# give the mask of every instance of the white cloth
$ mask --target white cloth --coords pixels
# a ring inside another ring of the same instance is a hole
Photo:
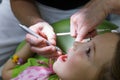
[[[19,43],[23,40],[25,36],[25,32],[18,26],[19,22],[17,20],[14,16],[11,10],[10,6],[10,2],[9,1],[11,0],[3,0],[1,4],[0,5],[0,65],[2,65],[7,59],[8,58],[14,53],[15,49],[18,44]]]
[[[78,8],[70,10],[62,10],[51,7],[43,5],[39,3],[37,3],[39,10],[43,19],[50,23],[53,23],[62,19],[70,18],[70,16],[76,12],[77,11],[79,11],[77,10],[81,8]]]

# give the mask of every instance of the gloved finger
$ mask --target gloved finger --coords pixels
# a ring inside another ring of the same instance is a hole
[[[44,55],[42,54],[49,54],[47,55],[54,53],[56,50],[57,49],[53,46],[47,46],[39,48],[39,47],[32,46],[31,49],[33,52],[37,52],[35,53],[42,55],[40,54]]]
[[[46,45],[46,40],[45,39],[41,37],[37,38],[30,34],[27,34],[26,36],[26,40],[30,45],[34,46],[45,45],[46,47],[47,43]]]
[[[82,27],[80,30],[78,29],[79,30],[77,34],[77,36],[75,40],[76,41],[80,42],[81,41],[85,38],[89,31],[87,27]]]
[[[77,35],[77,24],[74,20],[74,19],[71,18],[70,23],[70,32],[72,37],[76,37]]]

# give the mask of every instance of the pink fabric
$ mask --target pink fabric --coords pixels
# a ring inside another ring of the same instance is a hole
[[[43,67],[39,66],[32,66],[30,67],[29,67],[25,70],[19,75],[15,78],[11,79],[12,80],[48,80],[48,79],[51,73],[52,75],[54,73],[52,69],[50,68]]]

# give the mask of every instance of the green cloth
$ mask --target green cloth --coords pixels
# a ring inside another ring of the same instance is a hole
[[[48,63],[48,59],[44,58],[39,56],[39,59],[35,57],[36,58],[29,58],[27,62],[25,64],[21,65],[17,65],[13,70],[12,77],[15,77],[24,70],[28,67],[31,66],[45,66],[43,65],[39,65],[41,64],[37,63],[37,60],[42,60],[47,63]]]
[[[41,60],[47,63],[48,63],[48,59],[37,55],[38,56],[36,56],[33,58],[29,58],[27,62],[26,63],[22,65],[18,65],[13,69],[12,78],[15,78],[17,76],[28,67],[33,66],[47,66],[43,64],[40,64],[36,61]],[[51,75],[50,74],[49,80],[58,80],[58,76],[55,74]]]

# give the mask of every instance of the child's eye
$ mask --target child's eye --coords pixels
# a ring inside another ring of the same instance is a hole
[[[89,47],[86,51],[87,56],[88,56],[89,58],[90,54],[91,49]]]

